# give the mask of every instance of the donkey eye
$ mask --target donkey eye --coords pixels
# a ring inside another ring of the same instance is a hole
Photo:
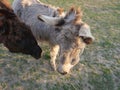
[[[71,63],[73,66],[76,61],[76,59],[72,59]]]

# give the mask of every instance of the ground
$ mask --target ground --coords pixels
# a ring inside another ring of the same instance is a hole
[[[52,71],[49,64],[49,50],[48,46],[43,44],[42,47],[44,52],[42,58],[38,60],[36,60],[30,56],[25,55],[21,54],[15,54],[11,53],[2,45],[0,45],[0,90],[120,90],[120,0],[40,0],[43,2],[51,4],[57,6],[65,8],[65,10],[67,10],[72,6],[80,6],[83,11],[83,20],[88,23],[91,27],[91,30],[95,38],[95,39],[94,43],[86,47],[85,52],[84,52],[79,63],[73,69],[71,73],[71,74],[63,76],[57,72]]]

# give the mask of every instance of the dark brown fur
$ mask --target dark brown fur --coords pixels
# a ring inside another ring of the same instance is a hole
[[[41,53],[42,51],[40,47],[38,46],[37,42],[34,37],[30,29],[30,27],[29,27],[19,20],[17,16],[14,13],[9,3],[10,2],[5,1],[7,0],[4,0],[0,1],[0,43],[3,43],[5,46],[6,47],[10,50],[9,51],[16,53],[20,53],[32,55],[33,57],[37,59],[41,57]]]

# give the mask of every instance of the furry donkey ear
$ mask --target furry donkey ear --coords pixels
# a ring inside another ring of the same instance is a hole
[[[76,12],[76,16],[74,22],[75,24],[76,22],[76,24],[81,22],[83,14],[83,13],[80,8],[77,8]]]
[[[87,24],[83,24],[80,29],[79,32],[79,36],[82,37],[83,41],[87,44],[89,44],[93,42],[94,40],[94,38],[91,33],[90,28]]]
[[[75,20],[76,16],[76,11],[74,7],[72,7],[66,15],[61,16],[57,17],[53,17],[44,15],[39,15],[38,18],[40,20],[47,23],[48,24],[58,26],[64,25],[64,24]]]
[[[58,16],[63,17],[65,17],[65,13],[63,8],[57,8]]]
[[[65,22],[63,18],[61,17],[54,17],[43,15],[39,15],[38,18],[39,20],[44,22],[50,25],[52,25],[59,26],[64,24]]]
[[[13,17],[17,17],[16,16],[13,11],[9,11],[5,9],[0,9],[0,14],[6,18],[8,19]]]
[[[65,22],[70,22],[75,20],[76,16],[76,11],[74,7],[72,7],[69,11],[64,18],[65,20]]]

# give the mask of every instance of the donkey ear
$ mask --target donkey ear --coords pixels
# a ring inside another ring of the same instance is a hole
[[[90,28],[87,24],[83,24],[81,27],[81,29],[79,31],[79,36],[82,37],[83,41],[87,44],[89,44],[94,41],[94,38],[91,33]]]
[[[1,13],[4,17],[10,19],[8,18],[16,17],[16,16],[13,11],[9,11],[5,9],[0,9],[0,15]]]
[[[57,8],[58,16],[63,17],[65,17],[65,13],[63,8]]]
[[[79,7],[76,11],[76,14],[75,21],[74,21],[76,24],[81,22],[83,13],[82,12],[80,8]]]
[[[65,22],[70,22],[74,20],[75,20],[76,16],[76,11],[74,7],[72,7],[69,11],[64,18],[65,20]]]
[[[52,17],[44,15],[39,15],[38,18],[39,20],[44,22],[50,25],[52,25],[59,26],[64,24],[65,22],[63,18],[61,17]]]

